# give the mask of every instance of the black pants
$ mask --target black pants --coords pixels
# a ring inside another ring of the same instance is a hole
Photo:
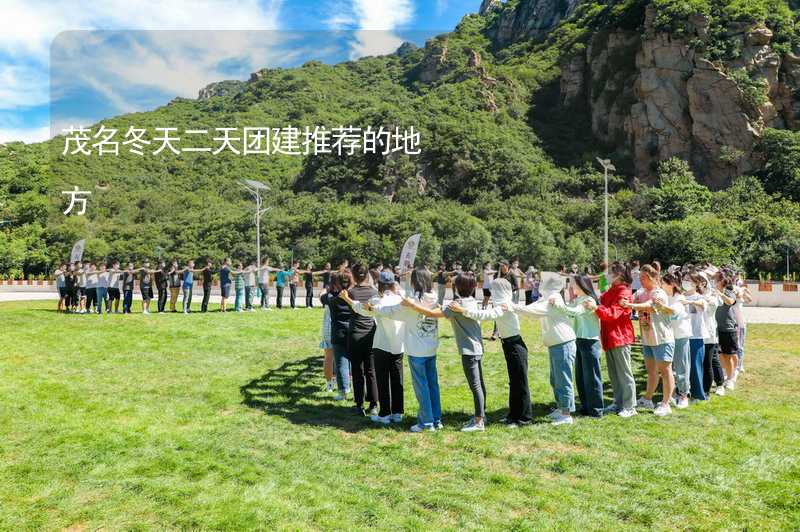
[[[291,285],[290,286],[290,304],[291,308],[295,308],[296,306],[296,302],[297,286],[293,284]]]
[[[96,288],[87,288],[86,291],[86,298],[85,307],[87,311],[93,309],[96,304]]]
[[[393,414],[400,414],[404,413],[403,362],[403,354],[393,354],[383,350],[373,348],[372,353],[378,397],[379,409],[379,416],[384,417]]]
[[[369,334],[356,340],[348,337],[348,355],[351,365],[351,375],[355,406],[363,407],[365,401],[369,403],[370,409],[377,405],[378,399],[378,392],[372,356],[372,344],[374,334]]]
[[[313,306],[313,284],[312,286],[306,285],[305,288],[305,304],[307,308],[312,308]]]
[[[158,295],[157,308],[158,312],[164,312],[165,310],[167,300],[168,296],[168,290],[166,285],[158,287]]]
[[[211,285],[203,283],[202,287],[203,291],[203,296],[201,306],[201,312],[207,312],[211,291]]]
[[[132,289],[125,289],[123,292],[123,313],[131,313],[132,301],[133,292]]]
[[[531,422],[533,414],[528,381],[528,350],[521,336],[517,335],[512,337],[501,339],[509,377],[509,413],[507,419],[511,422]]]
[[[282,286],[276,286],[276,307],[280,309],[281,308],[282,308],[283,295],[284,287]]]
[[[598,417],[602,416],[604,406],[603,397],[603,386],[600,361],[601,353],[600,340],[579,338],[576,341],[577,353],[575,364],[575,379],[581,406],[581,413],[584,415]]]
[[[707,396],[710,391],[712,382],[721,387],[724,382],[724,375],[719,358],[719,346],[716,344],[705,344],[705,354],[703,362],[703,387]]]
[[[107,313],[111,311],[112,302],[120,300],[120,290],[117,288],[108,288],[108,297],[106,301],[106,309]]]
[[[533,290],[525,290],[525,305],[529,305],[534,302],[533,299]]]

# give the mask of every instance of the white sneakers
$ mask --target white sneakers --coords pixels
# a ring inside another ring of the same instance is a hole
[[[688,407],[689,405],[689,401],[687,397],[682,397],[678,399],[676,406],[679,409],[684,409]]]
[[[620,412],[620,408],[615,404],[611,404],[603,409],[603,414],[617,414]]]
[[[654,409],[654,404],[652,400],[651,399],[647,399],[644,397],[640,397],[637,401],[637,402],[636,406],[640,408],[649,409]]]
[[[717,386],[715,390],[715,394],[719,396],[724,396],[725,394],[725,389],[724,384],[721,386]]]
[[[573,424],[574,420],[572,416],[563,414],[559,411],[557,415],[552,417],[552,425],[557,426],[555,425]]]
[[[347,399],[347,394],[342,392],[339,392],[334,396],[333,400],[336,401],[342,401]]]
[[[672,413],[672,410],[669,404],[660,403],[654,410],[654,415],[661,417],[666,416]]]
[[[392,422],[391,419],[391,415],[387,416],[371,415],[370,420],[376,423],[384,425],[388,425]]]
[[[723,386],[726,390],[733,391],[735,388],[735,379],[729,379],[724,382]]]
[[[477,422],[474,418],[471,420],[461,428],[461,432],[485,432],[485,426],[483,421]]]
[[[435,432],[435,430],[434,426],[423,426],[418,424],[414,424],[410,429],[410,432],[415,433],[426,432],[424,431],[431,432]]]
[[[561,410],[558,408],[556,408],[548,414],[548,418],[553,419],[554,419],[561,415]]]
[[[634,409],[623,409],[618,412],[619,416],[623,418],[629,418],[634,416],[637,415],[637,411]]]

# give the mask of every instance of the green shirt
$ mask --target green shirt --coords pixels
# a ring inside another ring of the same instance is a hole
[[[589,310],[584,307],[583,303],[591,299],[591,297],[584,295],[577,298],[566,306],[567,313],[574,318],[574,328],[577,338],[584,339],[599,339],[600,335],[600,322],[593,310]]]
[[[598,287],[601,293],[605,292],[608,288],[608,284],[606,274],[605,272],[601,272],[598,277]]]

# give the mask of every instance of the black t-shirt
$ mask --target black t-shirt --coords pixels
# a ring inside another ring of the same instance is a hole
[[[154,279],[156,287],[160,289],[165,287],[167,272],[163,269],[157,269],[154,275]]]
[[[445,284],[446,282],[446,272],[442,271],[438,271],[437,274],[435,278],[435,282],[439,284]]]
[[[375,322],[373,318],[354,313],[349,324],[348,333],[350,340],[356,342],[364,340],[373,335],[375,330]],[[377,290],[370,286],[354,286],[347,291],[351,299],[362,303],[366,303],[378,294]]]
[[[313,287],[313,275],[310,271],[304,274],[305,287]]]
[[[204,285],[211,285],[212,281],[213,272],[212,272],[211,268],[207,267],[202,270],[202,281]]]
[[[142,288],[146,288],[151,285],[152,281],[152,276],[150,272],[146,270],[140,270],[140,285]]]
[[[518,290],[518,285],[517,278],[513,273],[513,272],[509,270],[505,277],[506,279],[510,284],[512,288],[512,290]]]
[[[330,271],[324,271],[322,275],[323,283],[323,287],[327,287],[326,288],[330,285],[331,273]]]
[[[134,286],[135,272],[126,271],[123,275],[123,290],[133,290]]]
[[[331,293],[324,293],[320,299],[323,304],[328,306],[330,310],[331,328],[331,343],[339,345],[347,344],[348,330],[351,319],[354,314],[350,306],[335,294]]]

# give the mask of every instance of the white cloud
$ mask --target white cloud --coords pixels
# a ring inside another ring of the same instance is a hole
[[[396,35],[395,30],[411,22],[414,15],[414,7],[411,0],[349,0],[343,7],[341,1],[328,5],[334,11],[326,21],[326,25],[333,30],[356,29],[355,38],[351,46],[350,59],[371,55],[382,55],[394,52],[402,43],[402,39]]]
[[[30,128],[0,128],[0,143],[5,143],[13,141],[21,141],[26,143],[39,142],[50,139],[51,138],[49,125]]]
[[[275,30],[279,28],[279,13],[284,0],[173,0],[157,3],[147,0],[84,0],[76,2],[54,2],[47,0],[4,0],[0,6],[0,19],[3,23],[0,39],[0,55],[8,58],[0,64],[0,109],[10,109],[23,114],[28,107],[47,105],[50,96],[48,84],[51,44],[59,33],[66,30],[121,29],[164,30]],[[171,44],[180,45],[172,53],[143,48],[138,52],[137,63],[110,51],[96,54],[96,64],[87,75],[86,68],[75,68],[76,80],[89,85],[109,99],[122,113],[133,109],[102,75],[101,67],[123,81],[156,87],[166,92],[184,96],[195,96],[200,87],[222,78],[215,65],[226,58],[243,56],[259,68],[272,58],[263,44],[264,38],[256,39],[254,32],[250,32],[250,41],[232,31],[201,39],[191,32],[169,32]],[[19,139],[47,139],[49,127],[42,124],[29,128],[1,128],[0,132],[6,141],[17,135]],[[188,45],[201,60],[195,61],[177,60]],[[59,39],[55,46],[64,46],[70,39]],[[65,87],[54,87],[56,94]]]

